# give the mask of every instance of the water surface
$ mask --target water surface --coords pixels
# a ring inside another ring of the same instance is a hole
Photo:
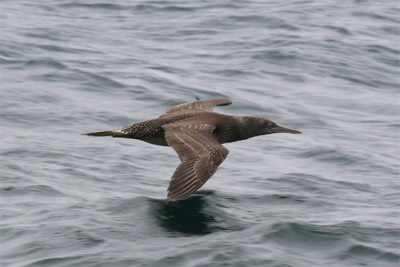
[[[49,1],[6,1],[1,6],[1,266],[294,266],[398,266],[399,262],[399,10],[397,1],[196,1]],[[179,161],[173,149],[127,139],[95,138],[79,135],[85,132],[110,129],[159,116],[172,105],[194,100],[196,95],[202,98],[229,97],[234,105],[215,109],[225,114],[261,116],[302,131],[303,135],[284,134],[264,136],[226,145],[230,153],[215,175],[196,193],[185,200],[169,204],[164,203],[169,180]]]

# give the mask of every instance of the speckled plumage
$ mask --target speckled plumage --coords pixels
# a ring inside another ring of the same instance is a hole
[[[174,106],[168,109],[166,113],[158,118],[107,131],[90,133],[86,135],[97,136],[108,136],[138,139],[153,144],[172,147],[177,153],[181,161],[173,175],[168,190],[168,201],[183,199],[199,189],[214,173],[230,152],[221,144],[247,139],[254,136],[281,132],[300,133],[296,130],[278,125],[271,121],[263,118],[244,116],[232,116],[213,112],[213,107],[217,106],[228,105],[232,103],[229,99],[219,98],[207,100],[199,100]]]

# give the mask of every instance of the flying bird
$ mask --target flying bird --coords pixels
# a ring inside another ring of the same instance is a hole
[[[234,116],[212,112],[215,106],[231,105],[232,101],[225,98],[220,98],[205,100],[201,100],[196,97],[197,101],[177,105],[170,108],[158,118],[137,123],[127,126],[106,131],[85,133],[90,136],[107,136],[129,138],[141,140],[155,145],[170,146],[176,151],[181,161],[172,176],[168,189],[167,201],[181,200],[198,190],[214,173],[230,152],[221,144],[243,140],[256,136],[275,133],[286,133],[301,134],[301,131],[279,125],[272,121],[264,118],[247,116]]]

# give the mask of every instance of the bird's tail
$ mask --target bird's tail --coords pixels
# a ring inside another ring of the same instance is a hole
[[[113,136],[113,131],[111,130],[107,131],[105,131],[95,132],[86,133],[83,135],[94,136]]]
[[[94,136],[106,136],[121,137],[125,137],[126,135],[127,134],[117,129],[113,130],[104,131],[96,132],[92,132],[83,134],[83,135]]]

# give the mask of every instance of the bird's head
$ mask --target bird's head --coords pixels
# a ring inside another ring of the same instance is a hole
[[[267,119],[263,119],[261,123],[263,134],[283,133],[301,134],[301,132],[297,130],[287,127],[279,125],[276,123],[272,121]]]
[[[282,126],[270,120],[263,118],[259,117],[241,116],[242,117],[236,116],[236,121],[238,125],[238,130],[240,134],[238,138],[241,140],[256,136],[277,133],[286,133],[301,134],[301,132],[297,130],[288,127]]]

